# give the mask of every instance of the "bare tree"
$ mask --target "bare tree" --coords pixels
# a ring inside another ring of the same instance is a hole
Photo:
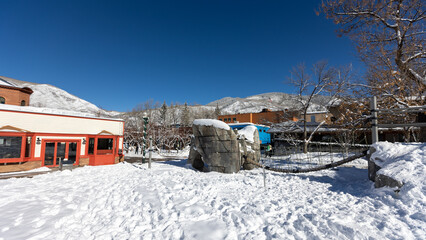
[[[366,0],[323,0],[320,9],[328,18],[333,19],[336,24],[340,25],[339,35],[347,35],[354,41],[361,58],[368,65],[367,81],[372,94],[388,98],[390,102],[387,104],[394,104],[406,106],[424,104],[424,96],[426,89],[426,63],[425,34],[426,2],[422,0],[384,0],[380,1]]]
[[[342,78],[342,75],[338,69],[331,67],[329,67],[326,61],[321,61],[314,64],[312,68],[312,74],[309,73],[304,64],[300,64],[293,68],[291,72],[291,76],[289,79],[290,83],[296,87],[297,91],[297,97],[296,99],[299,104],[302,117],[303,125],[304,153],[307,153],[308,145],[311,140],[313,135],[326,121],[323,121],[311,132],[309,138],[307,132],[307,115],[308,111],[312,105],[312,100],[317,97],[323,95],[328,94],[331,101],[335,100],[337,95],[342,92],[346,84],[347,78]]]

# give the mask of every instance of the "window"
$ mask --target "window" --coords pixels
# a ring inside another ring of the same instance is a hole
[[[222,119],[218,119],[221,121],[222,121]]]
[[[21,156],[22,137],[16,137],[0,136],[0,159],[11,158],[20,158]]]
[[[111,138],[99,138],[98,141],[97,150],[112,150],[113,148],[113,139]]]
[[[0,104],[5,104],[5,98],[0,96]]]
[[[233,118],[234,123],[236,120],[236,118]]]
[[[227,122],[227,119],[225,117],[224,122]]]
[[[311,116],[311,122],[316,122],[315,116]]]
[[[231,118],[228,118],[228,122],[231,122]]]
[[[88,150],[88,154],[94,154],[94,149],[95,139],[93,138],[89,138]]]
[[[26,104],[25,100],[22,100],[21,102],[21,106],[26,106]]]

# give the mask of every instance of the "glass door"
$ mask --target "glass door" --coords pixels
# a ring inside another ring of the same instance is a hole
[[[67,164],[74,164],[76,162],[77,150],[77,142],[69,142],[67,148],[68,148],[67,155],[67,159],[62,163]]]
[[[66,141],[67,142],[57,141],[52,141],[50,142],[45,142],[44,149],[44,166],[52,167],[59,166],[61,160],[63,164],[74,164],[77,162],[78,142]]]
[[[57,149],[56,154],[56,165],[59,165],[61,160],[62,160],[63,164],[66,158],[66,147],[67,143],[65,142],[57,142],[56,149]]]
[[[46,142],[45,145],[44,163],[45,166],[52,166],[54,165],[55,153],[55,142]]]

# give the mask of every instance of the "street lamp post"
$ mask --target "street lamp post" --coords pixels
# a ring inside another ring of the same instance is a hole
[[[146,149],[147,133],[147,127],[149,119],[146,113],[144,113],[143,116],[143,144],[142,148],[143,152],[142,163],[145,163],[146,161]]]

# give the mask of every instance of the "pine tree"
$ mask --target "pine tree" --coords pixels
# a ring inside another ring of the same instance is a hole
[[[160,114],[160,118],[162,122],[163,126],[164,125],[166,124],[167,112],[167,105],[165,101],[164,102],[162,106],[161,105]]]
[[[186,127],[190,125],[189,123],[190,121],[189,116],[190,118],[189,114],[190,116],[189,112],[188,105],[185,101],[184,107],[181,114],[181,122],[184,127]]]
[[[214,111],[215,115],[215,117],[218,118],[221,114],[220,107],[219,109],[218,103],[215,109],[215,113]]]

